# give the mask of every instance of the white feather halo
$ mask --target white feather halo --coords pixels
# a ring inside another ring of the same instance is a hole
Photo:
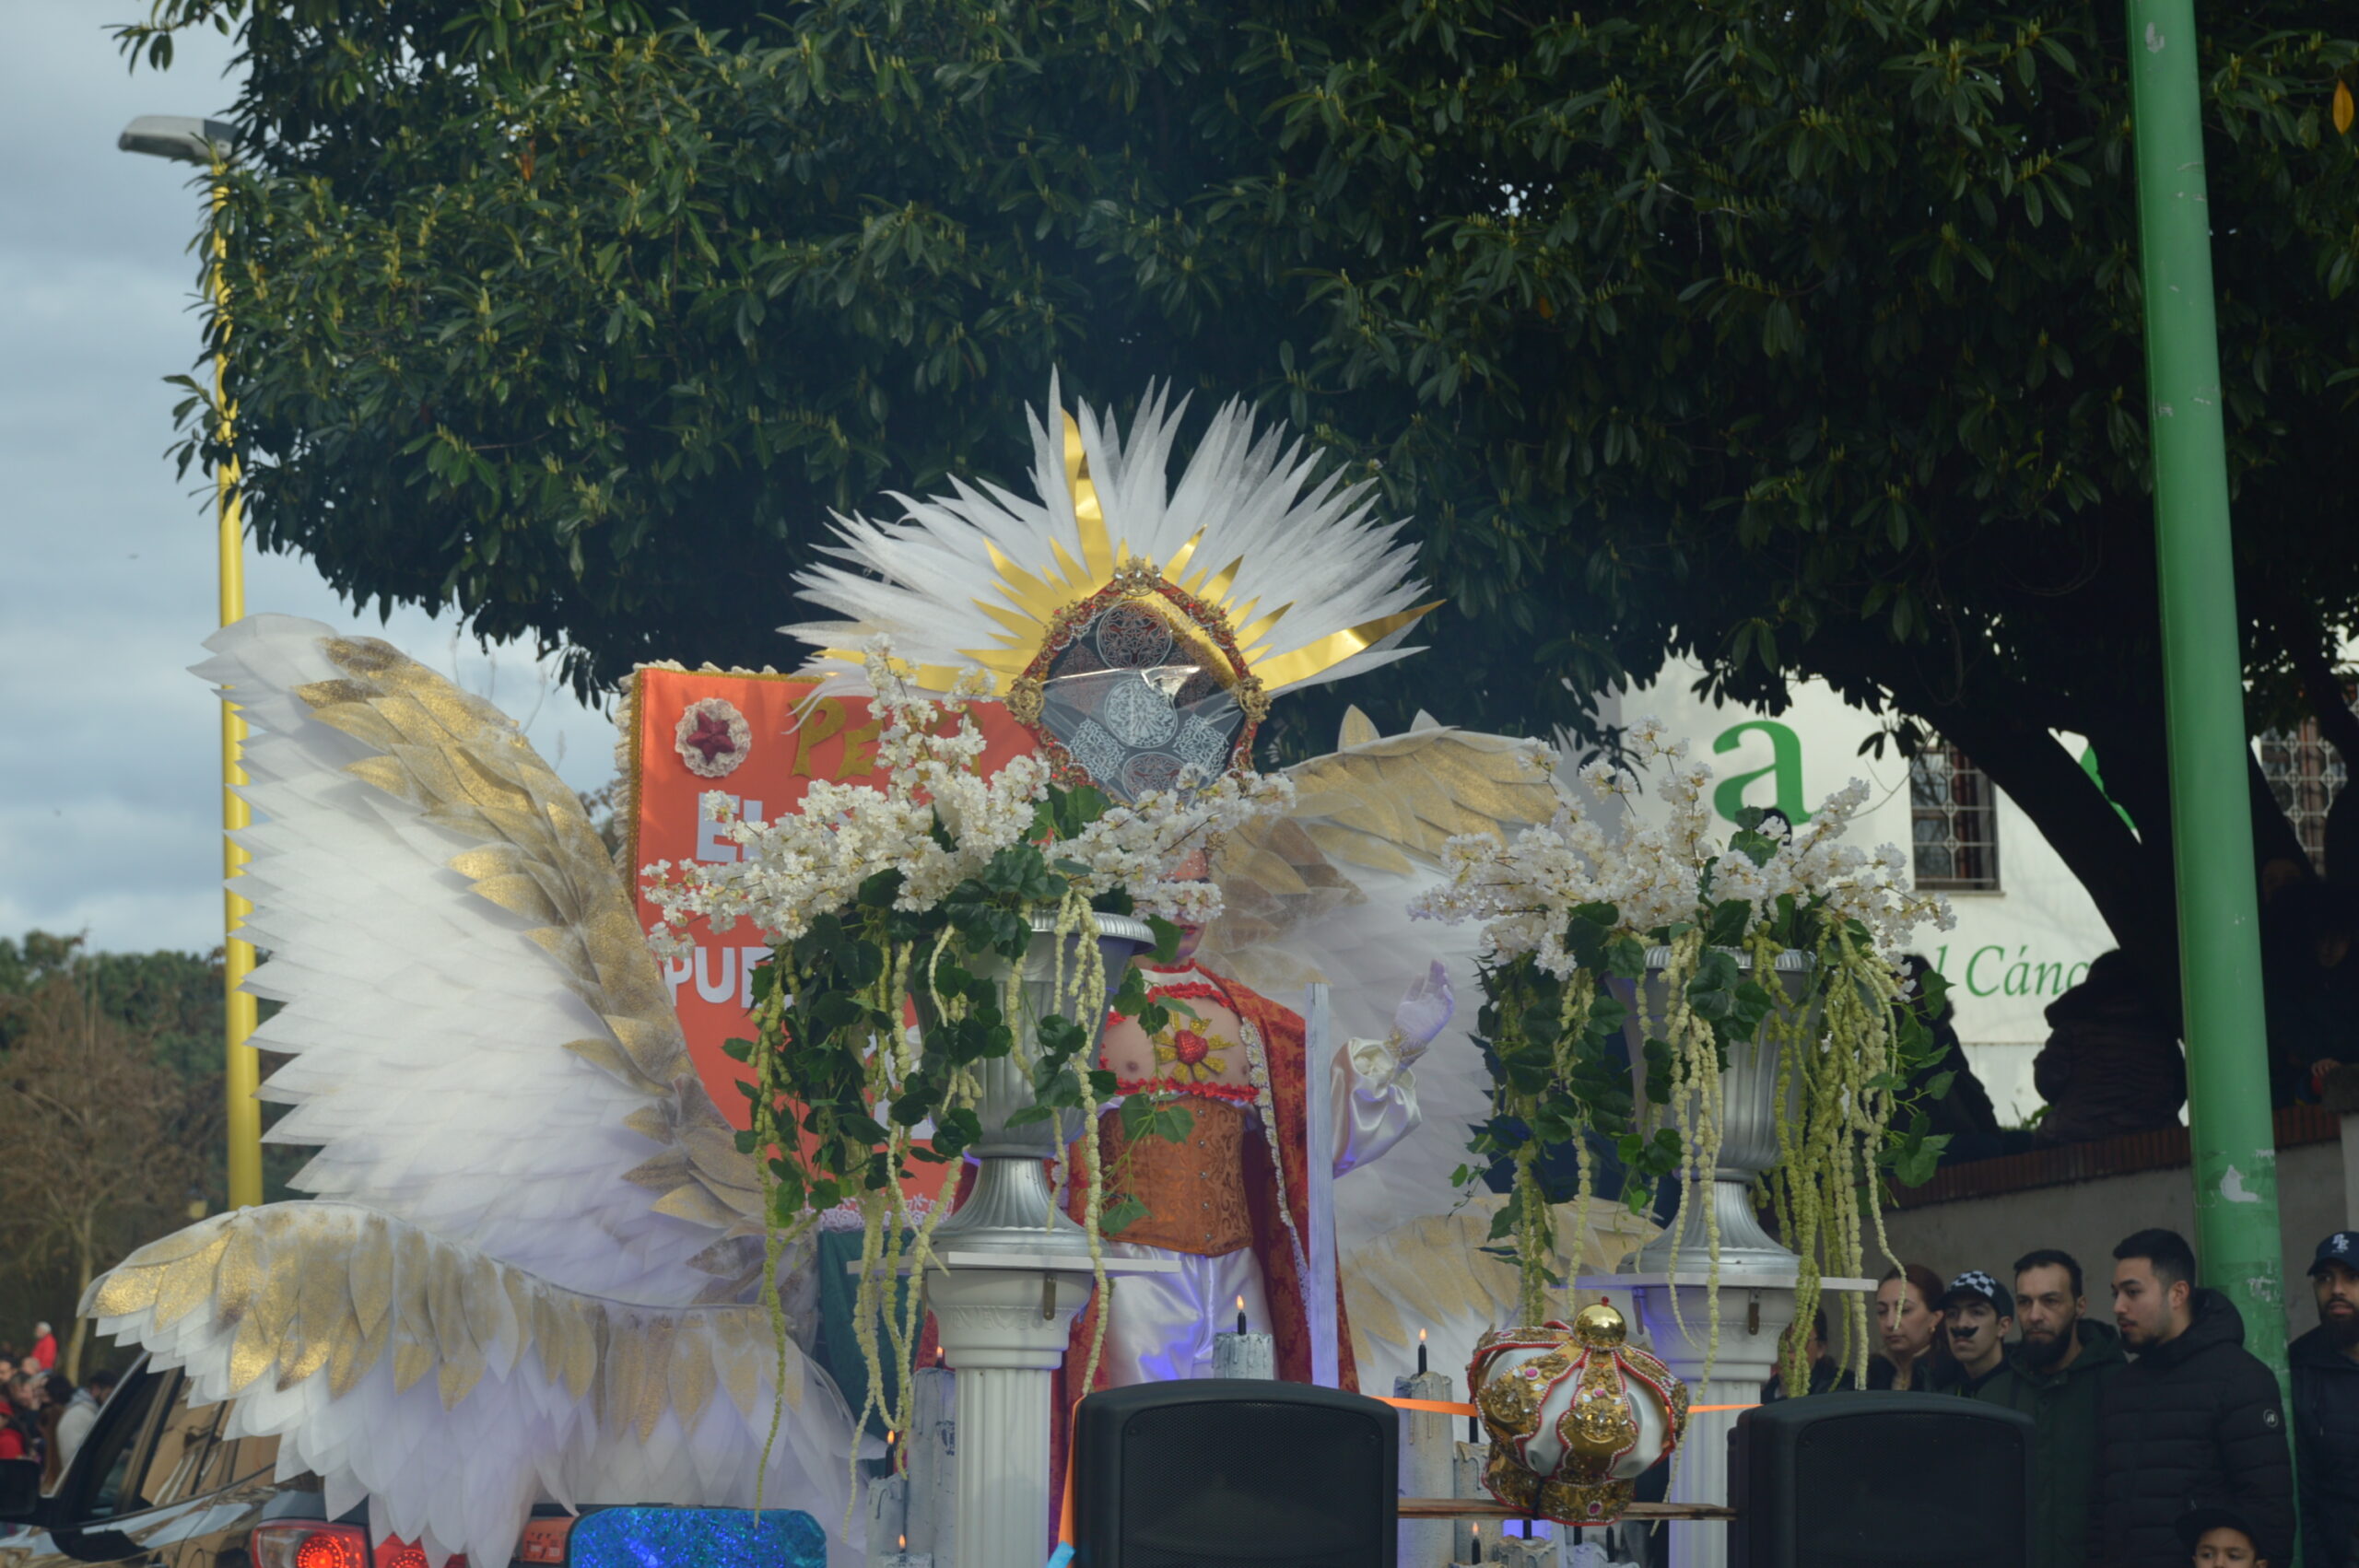
[[[823,692],[861,693],[866,686],[856,649],[882,635],[921,691],[945,691],[963,670],[982,668],[1001,694],[1033,662],[1059,612],[1107,587],[1121,567],[1144,564],[1224,617],[1244,662],[1268,693],[1356,675],[1418,650],[1399,645],[1422,614],[1412,546],[1396,542],[1403,523],[1375,521],[1370,483],[1346,484],[1280,426],[1259,430],[1241,399],[1218,410],[1174,485],[1166,478],[1187,400],[1170,403],[1166,387],[1151,386],[1126,437],[1111,416],[1083,406],[1064,416],[1054,379],[1049,394],[1064,427],[1062,439],[1030,409],[1035,499],[952,478],[952,493],[919,499],[896,493],[899,521],[835,515],[838,542],[822,552],[849,564],[815,566],[797,575],[802,596],[845,617],[781,628],[820,650],[806,668],[827,678]]]

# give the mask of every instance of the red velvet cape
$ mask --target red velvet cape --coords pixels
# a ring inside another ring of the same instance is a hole
[[[1258,1135],[1248,1141],[1243,1179],[1272,1320],[1278,1378],[1305,1384],[1312,1379],[1306,1284],[1297,1265],[1295,1247],[1279,1212],[1278,1184],[1270,1164],[1268,1140]],[[1252,1024],[1261,1036],[1270,1076],[1288,1209],[1307,1247],[1309,1234],[1307,1177],[1305,1173],[1307,1056],[1304,1019],[1230,978],[1199,970],[1222,986],[1239,1017]],[[1053,1375],[1051,1410],[1061,1413],[1050,1434],[1051,1464],[1051,1527],[1062,1515],[1073,1411],[1086,1391],[1078,1387],[1096,1328],[1097,1303],[1094,1300],[1074,1319],[1065,1361]],[[1356,1372],[1339,1276],[1336,1304],[1339,1387],[1356,1392]],[[965,1202],[976,1180],[976,1168],[968,1163],[957,1183],[957,1202]],[[929,1314],[920,1359],[932,1356],[936,1340]],[[1081,1199],[1077,1193],[1069,1199],[1069,1209],[1078,1220]],[[1108,1386],[1102,1365],[1093,1387]]]
[[[1243,1177],[1253,1230],[1253,1249],[1262,1272],[1280,1381],[1310,1382],[1311,1360],[1306,1291],[1294,1244],[1279,1211],[1279,1184],[1271,1167],[1268,1138],[1253,1131],[1247,1136]],[[1236,1012],[1260,1033],[1269,1072],[1286,1201],[1297,1235],[1307,1248],[1310,1235],[1305,1157],[1307,1075],[1305,1024],[1301,1016],[1227,977],[1199,970],[1224,989]],[[1051,1475],[1060,1479],[1051,1494],[1062,1490],[1073,1410],[1086,1391],[1078,1387],[1096,1328],[1098,1305],[1095,1298],[1074,1319],[1064,1363],[1055,1375],[1052,1409],[1064,1414],[1051,1429]],[[1339,1278],[1336,1303],[1339,1386],[1356,1392],[1356,1374]],[[1068,1205],[1078,1220],[1082,1196],[1076,1191]],[[1102,1365],[1094,1387],[1108,1386]]]

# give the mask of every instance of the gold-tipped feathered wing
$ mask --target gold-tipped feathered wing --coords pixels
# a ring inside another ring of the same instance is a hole
[[[511,1552],[522,1521],[484,1508],[487,1494],[521,1492],[567,1504],[621,1499],[747,1500],[770,1417],[774,1349],[768,1310],[760,1305],[643,1307],[563,1290],[481,1253],[361,1206],[318,1200],[278,1204],[213,1218],[141,1250],[95,1284],[85,1308],[106,1332],[145,1344],[160,1363],[184,1365],[201,1402],[231,1401],[240,1434],[280,1435],[281,1471],[322,1473],[331,1516],[370,1496],[393,1534],[442,1550]],[[799,1353],[786,1360],[788,1419],[781,1434],[798,1469],[841,1475],[820,1410],[833,1391],[814,1392]]]
[[[295,688],[311,720],[336,730],[376,751],[346,765],[344,771],[417,810],[422,822],[477,844],[448,858],[447,868],[468,880],[473,895],[529,923],[528,939],[549,956],[561,984],[593,1014],[599,1026],[562,1044],[640,1102],[622,1122],[661,1150],[629,1171],[627,1179],[654,1195],[654,1212],[746,1240],[700,1262],[726,1261],[714,1296],[734,1297],[747,1289],[761,1249],[752,1239],[759,1206],[757,1174],[695,1072],[667,986],[639,927],[630,895],[575,794],[531,748],[506,716],[377,638],[328,636],[316,646],[338,674]],[[300,1111],[279,1124],[274,1141],[301,1143],[310,1120]],[[300,1078],[291,1073],[274,1081],[274,1098],[301,1099]]]
[[[851,1419],[833,1387],[791,1341],[781,1368],[762,1306],[757,1174],[698,1080],[624,883],[574,796],[501,714],[381,642],[284,616],[254,616],[217,635],[200,673],[235,696],[255,731],[245,756],[258,824],[242,837],[253,859],[238,886],[255,905],[246,932],[268,956],[249,988],[280,1005],[254,1043],[288,1058],[262,1093],[290,1105],[269,1141],[316,1148],[292,1184],[311,1199],[225,1214],[143,1249],[93,1287],[86,1307],[109,1332],[186,1370],[202,1398],[230,1400],[232,1433],[278,1434],[281,1470],[320,1473],[334,1501],[367,1494],[383,1528],[443,1553],[503,1562],[532,1504],[544,1500],[750,1504],[776,1377],[796,1406],[774,1454],[764,1501],[842,1518]]]

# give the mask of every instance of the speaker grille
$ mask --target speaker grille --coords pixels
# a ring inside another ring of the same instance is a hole
[[[2017,1561],[2025,1539],[2023,1445],[2019,1433],[2000,1423],[1897,1413],[1823,1421],[1801,1430],[1794,1447],[1796,1562],[1816,1568],[2001,1568]]]
[[[1236,1400],[1173,1405],[1137,1411],[1124,1423],[1122,1444],[1123,1568],[1226,1568],[1230,1564],[1279,1568],[1361,1568],[1378,1558],[1377,1530],[1389,1513],[1378,1487],[1385,1482],[1384,1434],[1375,1422],[1356,1412],[1292,1403]]]

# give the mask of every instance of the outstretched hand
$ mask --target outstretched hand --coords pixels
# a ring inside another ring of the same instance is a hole
[[[1435,960],[1426,974],[1409,985],[1396,1006],[1392,1024],[1400,1059],[1403,1066],[1421,1056],[1449,1021],[1454,1012],[1454,993],[1443,963]]]

